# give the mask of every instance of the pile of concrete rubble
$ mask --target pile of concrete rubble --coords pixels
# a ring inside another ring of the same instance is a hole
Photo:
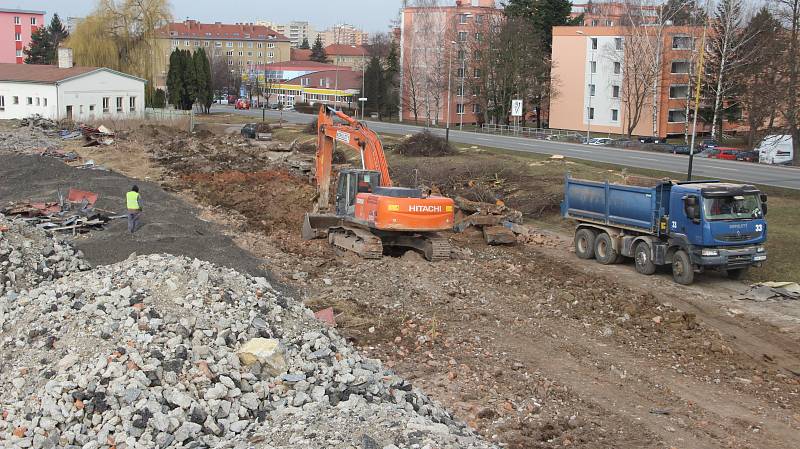
[[[379,360],[364,358],[333,330],[315,319],[311,311],[262,279],[200,261],[169,255],[130,256],[126,261],[81,272],[87,266],[65,246],[49,248],[51,240],[39,232],[12,224],[2,234],[2,244],[11,247],[15,266],[38,266],[41,261],[59,257],[70,276],[40,276],[38,285],[25,284],[30,289],[0,296],[0,420],[0,446],[12,448],[134,448],[205,447],[248,448],[346,447],[369,448],[482,448],[491,447],[413,386],[384,367]],[[12,259],[4,256],[3,267]]]

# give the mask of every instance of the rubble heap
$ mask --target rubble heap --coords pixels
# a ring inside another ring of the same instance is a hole
[[[91,268],[88,263],[81,259],[82,255],[80,251],[76,251],[67,243],[54,237],[48,237],[44,231],[28,225],[22,220],[10,220],[0,213],[0,295],[7,294],[16,294],[21,290],[30,288],[37,285],[41,282],[56,279],[74,272],[87,270]],[[0,323],[2,323],[2,309],[0,309]]]
[[[50,282],[16,295],[0,297],[0,390],[0,444],[4,447],[127,448],[172,447],[284,448],[297,447],[444,447],[477,448],[491,447],[406,381],[384,368],[380,361],[363,357],[332,329],[314,319],[312,311],[273,288],[264,278],[253,277],[196,260],[162,254],[136,257]]]

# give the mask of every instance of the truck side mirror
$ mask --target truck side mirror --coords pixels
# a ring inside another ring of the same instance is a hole
[[[760,193],[760,199],[762,203],[767,203],[768,198],[767,194],[762,193],[761,195]]]
[[[685,205],[684,205],[686,217],[690,219],[695,223],[699,223],[700,213],[697,197],[693,196],[687,196],[684,200]]]
[[[765,201],[762,205],[761,209],[762,211],[762,215],[765,217],[767,215],[768,207],[767,203]]]

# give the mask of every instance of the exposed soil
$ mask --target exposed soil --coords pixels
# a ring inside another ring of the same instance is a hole
[[[412,252],[375,261],[335,256],[324,241],[302,241],[299,236],[300,217],[310,206],[314,191],[306,176],[275,163],[272,155],[245,147],[236,152],[218,137],[167,136],[139,143],[139,152],[150,155],[167,185],[200,204],[202,219],[215,221],[241,248],[263,259],[277,278],[297,288],[313,310],[333,306],[339,330],[371,357],[379,357],[492,440],[512,448],[561,447],[606,448],[795,448],[800,434],[800,356],[797,335],[772,326],[747,313],[732,314],[722,304],[722,288],[676,287],[660,277],[631,276],[629,267],[603,267],[577,260],[559,237],[516,247],[487,247],[476,232],[451,237],[461,258],[431,264]],[[535,203],[528,216],[553,209],[554,180],[521,178],[510,172],[487,170],[470,179],[456,170],[451,183],[436,182],[441,191],[493,195],[512,206]],[[409,169],[425,166],[414,161],[394,172],[410,176]],[[166,147],[174,139],[186,139],[183,144]],[[97,162],[114,164],[96,153]]]

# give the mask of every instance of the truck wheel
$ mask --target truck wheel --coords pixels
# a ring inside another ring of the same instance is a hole
[[[595,255],[594,247],[595,243],[595,233],[589,229],[583,228],[576,231],[574,242],[576,255],[582,259],[592,259]]]
[[[688,254],[683,250],[678,250],[673,256],[672,268],[674,281],[683,285],[689,285],[693,282],[694,274],[694,270]]]
[[[638,273],[646,275],[652,275],[656,270],[656,266],[653,262],[651,249],[649,244],[643,241],[641,241],[636,245],[634,253],[635,267]]]
[[[595,258],[600,264],[607,265],[617,263],[618,257],[617,251],[613,249],[612,239],[608,233],[603,232],[598,235],[595,240],[594,253],[595,251]]]
[[[727,274],[730,279],[739,280],[743,279],[746,275],[748,271],[748,268],[741,268],[737,269],[729,269],[727,270]]]

